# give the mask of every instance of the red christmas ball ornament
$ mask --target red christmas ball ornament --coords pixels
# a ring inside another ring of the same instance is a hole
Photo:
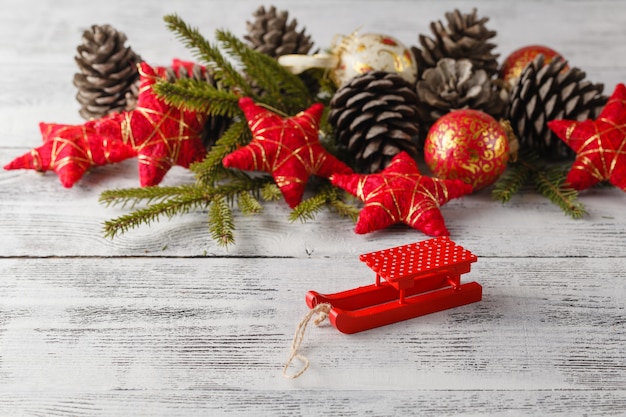
[[[459,179],[464,182],[472,185],[474,190],[482,189],[496,181],[506,168],[510,153],[509,134],[508,129],[489,115],[481,111],[469,109],[463,109],[450,112],[438,119],[428,132],[424,147],[424,155],[426,163],[435,176],[444,179]]]
[[[511,53],[504,61],[500,70],[500,78],[513,86],[519,78],[521,73],[528,63],[532,61],[537,55],[542,54],[544,55],[544,65],[548,64],[554,58],[561,55],[556,51],[548,47],[541,45],[530,45],[518,49]],[[562,71],[566,71],[570,68],[566,66]]]

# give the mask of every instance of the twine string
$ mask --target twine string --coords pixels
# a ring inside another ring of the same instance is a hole
[[[316,306],[307,313],[298,325],[292,342],[291,353],[289,358],[283,368],[283,377],[291,379],[295,379],[301,376],[308,369],[310,362],[308,358],[298,353],[299,350],[304,338],[308,326],[313,317],[317,315],[314,321],[315,326],[319,326],[323,321],[327,319],[332,307],[330,303],[321,303]],[[295,359],[297,359],[303,364],[300,370],[293,374],[289,374],[287,371]]]

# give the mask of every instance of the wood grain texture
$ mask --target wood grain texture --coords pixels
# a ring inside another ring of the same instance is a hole
[[[484,300],[479,303],[351,336],[341,335],[327,325],[309,330],[303,349],[314,363],[306,376],[292,383],[279,376],[297,320],[307,311],[301,296],[309,289],[331,292],[372,282],[371,271],[353,260],[299,259],[117,259],[115,263],[94,259],[60,259],[3,259],[0,263],[2,365],[0,410],[23,406],[30,391],[45,392],[45,397],[31,404],[43,416],[49,407],[63,407],[63,392],[72,398],[65,406],[101,406],[107,415],[124,415],[129,409],[118,403],[127,391],[134,406],[160,399],[148,411],[178,407],[179,403],[198,406],[209,397],[214,408],[249,415],[264,411],[277,411],[290,403],[317,407],[302,414],[314,415],[343,397],[356,416],[369,411],[385,415],[376,402],[366,401],[366,392],[380,391],[396,400],[397,414],[410,415],[412,406],[423,408],[429,400],[433,411],[443,411],[455,404],[450,398],[465,398],[457,403],[479,414],[507,410],[522,414],[531,401],[543,401],[555,408],[545,410],[545,415],[569,412],[568,401],[595,412],[617,410],[626,383],[625,310],[623,299],[626,265],[622,259],[610,263],[602,259],[480,259],[466,279],[479,279],[484,287]],[[264,398],[263,402],[234,405],[244,399]],[[515,398],[510,404],[501,396]],[[469,410],[455,409],[461,416]],[[446,392],[449,402],[441,402]]]
[[[626,194],[616,189],[597,188],[580,194],[590,215],[575,221],[529,189],[504,206],[491,200],[488,190],[448,203],[442,210],[453,239],[480,257],[463,280],[476,280],[485,288],[482,302],[350,336],[340,334],[328,325],[309,329],[302,348],[313,364],[304,376],[293,382],[280,374],[297,324],[306,311],[305,291],[333,292],[373,283],[372,272],[357,259],[360,253],[422,240],[426,236],[400,225],[364,236],[354,235],[352,223],[325,212],[306,224],[288,222],[289,209],[284,203],[268,204],[262,214],[252,217],[237,216],[236,246],[225,249],[214,245],[207,232],[206,212],[197,212],[137,229],[113,240],[102,238],[102,222],[128,210],[102,206],[97,199],[104,189],[138,186],[136,160],[94,169],[72,189],[63,189],[55,175],[20,171],[0,171],[0,416],[209,416],[220,415],[245,416],[432,416],[617,416],[626,415]],[[193,57],[163,25],[162,15],[175,12],[211,38],[214,29],[227,28],[241,36],[259,3],[248,0],[102,2],[5,0],[0,15],[0,79],[0,158],[2,165],[40,143],[38,122],[80,123],[72,78],[76,68],[72,58],[83,30],[93,24],[109,23],[127,34],[129,43],[144,59],[156,64]],[[290,12],[323,49],[337,33],[348,34],[354,29],[391,34],[410,45],[448,10],[477,7],[480,15],[489,16],[501,57],[521,46],[536,43],[552,46],[610,92],[626,73],[626,2],[605,0],[505,1],[356,0],[301,2],[282,0],[271,3]],[[194,180],[187,171],[177,168],[169,172],[163,184],[172,185]]]

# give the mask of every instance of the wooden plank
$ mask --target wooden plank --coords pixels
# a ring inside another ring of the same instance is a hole
[[[278,373],[299,317],[307,311],[303,298],[308,289],[333,292],[371,283],[373,273],[356,259],[159,259],[131,258],[114,260],[61,258],[57,259],[0,259],[0,304],[2,308],[3,384],[27,387],[44,376],[78,388],[99,374],[96,385],[114,389],[122,376],[137,370],[139,376],[121,387],[127,389],[141,389],[153,382],[139,377],[155,366],[161,372],[180,372],[190,378],[212,379],[217,384],[225,375],[204,375],[212,367],[257,375],[260,389],[265,378]],[[323,375],[346,379],[344,389],[380,388],[376,375],[392,375],[405,367],[415,370],[400,377],[398,388],[407,382],[417,389],[497,389],[505,386],[515,389],[529,389],[535,384],[570,390],[577,387],[619,389],[626,381],[625,318],[626,266],[624,259],[551,259],[480,259],[462,281],[477,280],[484,288],[483,302],[351,336],[341,335],[328,326],[311,330],[305,345],[315,364],[304,384],[324,386]],[[79,364],[70,378],[62,371],[71,363]],[[355,371],[364,378],[349,378]],[[518,379],[509,381],[513,372]]]
[[[623,406],[626,382],[626,329],[624,299],[626,292],[626,261],[622,259],[479,259],[465,279],[477,281],[484,286],[483,302],[350,336],[342,335],[328,325],[309,330],[302,348],[313,364],[306,375],[293,383],[280,376],[297,322],[306,311],[304,295],[307,290],[336,291],[370,283],[372,273],[356,259],[162,259],[131,258],[118,260],[60,259],[0,259],[0,411],[31,410],[35,414],[78,415],[101,409],[108,415],[121,415],[140,406],[148,414],[177,406],[193,397],[191,410],[183,408],[172,415],[197,414],[213,409],[268,412],[301,404],[330,412],[340,398],[350,398],[356,412],[370,410],[384,414],[380,405],[362,400],[369,390],[384,390],[385,404],[403,415],[431,400],[434,411],[462,412],[470,406],[476,414],[507,410],[559,415],[575,406],[602,412],[615,411]],[[259,396],[273,400],[259,403]],[[459,399],[440,402],[443,397]]]
[[[288,219],[290,210],[284,202],[266,203],[264,213],[249,217],[241,216],[236,209],[236,245],[228,248],[219,247],[212,241],[208,232],[206,211],[192,213],[138,228],[112,240],[103,238],[102,228],[105,221],[130,212],[128,208],[109,208],[98,204],[99,193],[106,189],[137,186],[136,161],[126,161],[120,165],[97,168],[72,189],[64,189],[53,174],[42,176],[33,172],[0,172],[0,183],[3,187],[4,197],[0,202],[0,228],[5,238],[0,240],[0,256],[264,256],[311,257],[351,257],[363,253],[428,239],[425,234],[402,225],[364,235],[355,235],[353,223],[325,210],[313,221],[291,223]],[[561,210],[532,190],[524,192],[505,205],[492,200],[488,189],[442,206],[442,211],[453,240],[480,256],[525,256],[542,257],[565,256],[613,257],[626,255],[626,246],[616,243],[626,239],[626,226],[622,214],[626,194],[617,189],[595,189],[581,193],[580,200],[586,205],[589,215],[579,221],[566,217]],[[192,181],[190,174],[182,169],[174,169],[163,183],[168,185]],[[66,240],[63,245],[56,244],[61,236]]]
[[[626,408],[625,393],[621,391],[558,390],[512,391],[503,390],[489,391],[417,391],[408,389],[404,391],[350,392],[325,389],[277,391],[269,389],[263,390],[251,390],[241,393],[226,389],[200,387],[187,390],[122,391],[77,393],[40,392],[36,398],[17,392],[3,395],[0,399],[0,411],[5,415],[81,416],[104,415],[113,417],[122,416],[166,416],[171,417],[208,416],[271,416],[278,415],[359,417],[365,415],[375,417],[429,415],[472,415],[559,416],[583,415],[592,416],[608,416],[621,415]]]

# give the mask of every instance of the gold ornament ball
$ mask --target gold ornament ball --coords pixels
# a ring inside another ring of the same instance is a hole
[[[439,118],[432,126],[425,141],[424,150],[425,162],[436,177],[444,179],[459,179],[473,186],[475,191],[490,185],[496,181],[506,168],[509,157],[509,140],[505,128],[491,116],[481,111],[468,109],[453,111]]]
[[[337,36],[334,41],[331,50],[338,60],[336,67],[331,71],[331,77],[335,84],[339,87],[347,83],[353,78],[370,71],[383,71],[397,73],[410,83],[415,83],[417,76],[417,64],[414,56],[410,49],[396,38],[388,35],[373,33],[360,34],[355,32],[348,36]]]

